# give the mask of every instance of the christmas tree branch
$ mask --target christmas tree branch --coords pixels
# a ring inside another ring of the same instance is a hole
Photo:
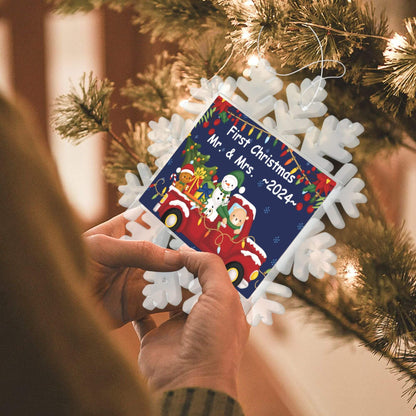
[[[109,129],[107,132],[110,136],[113,141],[120,145],[120,147],[126,151],[131,157],[135,164],[139,163],[141,160],[141,158],[123,138],[119,137],[114,133],[112,129]]]
[[[121,95],[127,97],[134,107],[154,117],[156,116],[171,117],[174,112],[178,112],[180,97],[183,96],[184,85],[175,68],[174,61],[174,57],[170,55],[165,51],[160,54],[155,56],[155,63],[148,66],[144,73],[137,74],[137,84],[131,80],[127,81],[125,86],[121,90]]]
[[[401,147],[402,147],[414,153],[416,153],[416,148],[415,148],[403,141],[401,143]]]
[[[90,118],[96,122],[97,126],[102,125],[102,132],[107,133],[112,141],[116,142],[116,143],[130,155],[132,159],[136,164],[140,162],[140,158],[126,141],[124,138],[117,136],[115,132],[112,129],[109,124],[105,126],[102,124],[102,120],[89,108],[83,103],[79,103],[79,107],[83,112],[85,116]]]
[[[52,119],[52,123],[59,134],[63,137],[77,144],[89,136],[96,133],[101,132],[107,133],[113,141],[119,144],[131,157],[136,164],[140,161],[140,157],[124,139],[117,136],[112,129],[109,117],[110,107],[111,109],[110,100],[114,88],[113,83],[107,80],[100,81],[90,73],[87,78],[86,73],[82,77],[76,89],[73,85],[69,93],[58,97]]]
[[[345,316],[329,306],[330,302],[319,302],[313,295],[309,295],[301,283],[291,276],[279,276],[275,281],[290,287],[293,293],[293,296],[302,302],[314,312],[318,312],[325,317],[327,323],[331,323],[335,327],[337,335],[345,336],[349,335],[361,341],[363,345],[370,349],[373,353],[386,358],[389,363],[392,363],[401,374],[416,382],[416,370],[413,365],[408,363],[391,352],[384,350],[374,343],[372,339],[368,337],[365,330],[358,324],[350,321]],[[308,286],[310,286],[310,282],[307,282]]]
[[[117,186],[125,182],[125,174],[128,172],[137,172],[137,161],[126,151],[126,147],[121,145],[116,141],[111,141],[105,160],[104,172],[107,182]],[[133,150],[136,155],[140,155],[140,161],[147,164],[153,172],[155,169],[155,159],[147,150],[151,143],[147,136],[149,129],[145,122],[133,124],[127,119],[127,131],[122,136],[122,140]]]
[[[367,38],[380,39],[378,40],[390,41],[391,39],[387,37],[383,36],[363,33],[349,32],[350,31],[341,30],[328,26],[321,25],[305,21],[306,22],[294,21],[288,21],[288,30],[291,30],[290,26],[291,24],[295,25],[308,26],[321,29],[326,30],[328,35],[335,33],[347,37],[355,37],[364,39]]]

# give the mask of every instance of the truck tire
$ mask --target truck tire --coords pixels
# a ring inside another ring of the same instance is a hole
[[[226,268],[229,274],[231,280],[234,286],[235,287],[236,287],[240,284],[243,279],[244,273],[244,269],[242,265],[238,262],[234,261],[227,264],[226,263]]]
[[[178,229],[182,222],[183,216],[182,217],[182,212],[177,208],[171,208],[165,212],[161,218],[162,221],[170,230],[175,231]]]

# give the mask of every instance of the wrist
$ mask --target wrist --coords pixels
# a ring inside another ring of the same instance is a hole
[[[161,414],[182,414],[185,403],[187,407],[189,415],[200,414],[203,408],[205,414],[243,416],[244,413],[238,401],[223,392],[205,388],[200,388],[188,387],[186,388],[181,388],[164,392],[157,401]]]
[[[166,391],[189,387],[196,387],[205,388],[222,392],[227,394],[237,400],[237,375],[235,371],[225,372],[207,371],[203,369],[193,369],[193,370],[185,373],[179,374],[171,379],[166,384],[157,386],[155,389],[157,393],[162,393]]]

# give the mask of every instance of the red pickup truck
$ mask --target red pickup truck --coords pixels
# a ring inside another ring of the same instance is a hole
[[[218,254],[223,259],[234,286],[244,289],[248,286],[249,282],[255,280],[259,274],[259,269],[266,260],[267,256],[263,249],[255,243],[249,235],[250,229],[256,214],[256,209],[249,201],[239,194],[232,195],[227,206],[231,207],[236,203],[247,211],[247,218],[241,230],[237,235],[233,229],[223,222],[219,215],[215,221],[211,221],[203,214],[203,205],[192,199],[172,185],[171,185],[166,193],[153,209],[159,216],[164,224],[171,230],[183,235],[201,250]]]

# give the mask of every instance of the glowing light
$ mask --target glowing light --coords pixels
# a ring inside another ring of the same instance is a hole
[[[259,63],[259,57],[256,55],[251,55],[248,59],[248,65],[251,66],[257,66]]]
[[[384,56],[388,58],[392,58],[399,48],[405,48],[407,44],[407,41],[405,37],[397,33],[396,32],[392,39],[388,42],[388,45],[384,53]]]
[[[390,42],[391,47],[397,48],[400,47],[404,47],[407,42],[405,37],[397,33],[396,33]]]
[[[254,6],[254,4],[252,0],[246,0],[244,3],[245,6]]]
[[[347,263],[344,269],[344,277],[346,282],[352,285],[353,284],[355,283],[358,272],[354,265],[351,263]]]
[[[250,36],[250,32],[248,28],[243,28],[242,31],[242,39],[247,40]]]

